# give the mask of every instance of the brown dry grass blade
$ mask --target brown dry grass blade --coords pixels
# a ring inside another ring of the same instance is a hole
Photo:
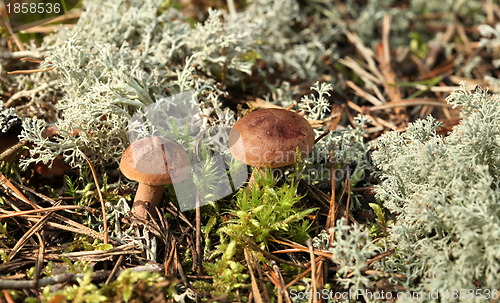
[[[380,101],[378,98],[367,92],[351,81],[346,81],[346,83],[350,88],[354,90],[357,95],[363,98],[371,103],[376,106],[379,106],[384,104],[384,102]]]
[[[66,224],[62,224],[50,221],[46,222],[46,225],[51,227],[76,233],[84,235],[100,240],[104,242],[104,235],[76,222],[65,217],[54,213],[53,215],[55,219],[61,221]],[[26,217],[27,220],[35,222],[38,222],[38,218]],[[116,244],[116,241],[110,241]]]
[[[297,251],[305,252],[309,252],[309,248],[305,246],[300,245],[296,243],[291,243],[279,240],[274,239],[270,239],[270,241],[285,245],[293,248],[299,250]],[[332,253],[326,251],[320,250],[314,250],[314,254],[316,255],[325,257],[330,258],[332,257]],[[278,252],[273,252],[276,253]]]
[[[310,273],[311,271],[311,266],[304,271],[304,272],[299,275],[285,286],[286,290],[287,289],[295,284]],[[319,258],[315,259],[318,260],[318,259]]]
[[[107,220],[106,215],[106,208],[105,204],[100,188],[98,180],[96,171],[91,162],[85,154],[81,153],[83,157],[88,164],[91,170],[92,174],[98,194],[101,205],[102,215],[104,234],[104,244],[108,244],[109,241],[108,228]]]
[[[38,64],[43,62],[43,60],[38,59],[34,58],[24,57],[19,60],[24,61],[35,63],[37,63]]]
[[[37,254],[37,258],[35,264],[34,280],[35,280],[37,284],[39,280],[42,272],[43,266],[43,262],[46,248],[44,240],[42,235],[43,231],[39,232],[35,232],[38,239],[39,243],[39,248]]]
[[[32,210],[24,211],[8,212],[10,211],[0,210],[0,211],[7,214],[1,215],[0,214],[0,219],[4,219],[8,218],[24,216],[44,212],[52,212],[60,210],[80,209],[85,210],[91,212],[95,212],[95,210],[89,207],[80,205],[63,205],[61,206],[57,206],[45,208],[40,208]]]
[[[24,196],[2,173],[0,173],[0,183],[17,198],[26,203],[30,205],[35,209],[39,209],[39,206],[34,203]]]
[[[25,145],[29,141],[25,139],[24,139],[15,144],[16,145],[11,146],[3,151],[4,152],[0,153],[0,161],[7,161],[6,159],[10,158],[11,157],[16,153],[18,149]]]
[[[247,264],[247,265],[251,280],[251,287],[253,296],[256,303],[263,303],[263,300],[261,294],[261,290],[259,289],[257,281],[252,267],[252,263],[253,263],[249,255],[248,249],[244,247],[244,253]]]
[[[0,8],[0,23],[2,27],[6,29],[8,33],[12,38],[14,42],[20,51],[25,51],[24,45],[18,36],[13,30],[10,24],[6,19],[6,17],[7,13],[5,5]]]
[[[316,273],[317,275],[316,268],[316,260],[314,254],[314,250],[312,242],[313,241],[309,238],[306,242],[307,244],[310,256],[311,272],[311,287],[310,292],[311,296],[309,300],[310,303],[311,301],[311,297],[313,303],[317,303],[318,302],[316,294],[317,292],[317,280]]]
[[[40,231],[53,213],[51,212],[45,215],[24,234],[19,240],[16,244],[11,251],[9,255],[9,260],[13,258],[19,251],[24,245],[29,238],[35,233]]]
[[[131,243],[115,247],[109,250],[80,251],[78,252],[65,253],[58,255],[61,257],[65,257],[73,261],[81,260],[88,261],[95,261],[95,262],[99,261],[112,260],[112,256],[120,256],[124,255],[141,254],[141,250],[135,249],[135,244]]]
[[[9,72],[6,74],[29,74],[43,72],[50,71],[56,68],[54,67],[51,67],[42,69],[24,70],[18,70]]]
[[[335,226],[336,218],[336,216],[339,206],[336,201],[336,186],[335,169],[335,165],[334,150],[330,148],[330,154],[331,188],[331,195],[329,201],[329,209],[326,223],[325,228],[325,230],[329,230],[331,228]]]
[[[5,298],[7,303],[15,303],[15,302],[7,290],[3,290],[3,294]],[[1,302],[3,303],[3,301]]]
[[[379,67],[382,74],[384,78],[383,84],[386,92],[389,97],[390,102],[399,102],[402,98],[401,92],[396,84],[397,82],[397,78],[396,74],[392,68],[391,62],[390,47],[389,43],[390,23],[391,19],[390,15],[385,15],[383,23],[383,31],[382,42],[377,45],[376,50],[376,58],[379,63]]]
[[[280,296],[284,297],[286,302],[288,303],[292,303],[292,302],[289,295],[287,290],[285,287],[285,283],[283,277],[279,268],[276,262],[275,261],[271,261],[271,264],[274,272],[279,284],[278,291],[278,292],[280,295]]]
[[[262,249],[256,244],[248,237],[245,235],[243,235],[242,238],[244,240],[245,244],[249,246],[251,249],[263,254],[263,255],[272,260],[281,263],[297,267],[304,268],[306,267],[301,264],[298,264],[290,261],[284,260]]]
[[[370,49],[364,46],[363,41],[353,32],[347,31],[349,30],[344,30],[344,32],[350,42],[355,46],[357,50],[368,64],[368,68],[373,75],[383,84],[384,78],[381,73],[378,69],[374,59],[374,52]]]

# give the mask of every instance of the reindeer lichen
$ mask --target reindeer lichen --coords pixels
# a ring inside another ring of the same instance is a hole
[[[380,171],[382,183],[376,187],[376,194],[386,208],[398,215],[390,231],[390,237],[398,251],[382,266],[385,270],[404,272],[407,276],[407,281],[399,281],[409,289],[419,291],[437,291],[441,293],[451,289],[496,289],[500,282],[500,244],[496,239],[500,239],[500,209],[498,205],[500,198],[499,184],[500,166],[500,99],[498,95],[489,95],[485,90],[478,88],[471,92],[463,86],[446,98],[449,103],[462,109],[462,120],[447,137],[441,137],[435,132],[439,124],[432,118],[418,121],[409,126],[407,131],[401,134],[390,132],[380,137],[375,144],[377,151],[373,153],[374,163]]]
[[[281,85],[281,79],[317,77],[324,66],[319,58],[325,55],[333,55],[335,31],[324,28],[328,35],[315,34],[306,27],[307,15],[301,13],[295,0],[256,0],[232,17],[223,10],[211,9],[205,22],[193,25],[175,7],[165,7],[162,0],[138,1],[113,0],[102,3],[91,1],[84,2],[86,9],[74,28],[62,30],[46,37],[43,44],[39,49],[47,54],[41,68],[56,68],[41,75],[24,75],[17,78],[20,90],[25,83],[39,88],[33,97],[42,102],[56,97],[58,117],[53,126],[58,132],[58,136],[51,139],[50,149],[43,146],[48,142],[40,135],[45,127],[31,119],[25,119],[22,137],[33,141],[32,156],[22,160],[24,167],[33,162],[51,162],[60,152],[71,167],[81,167],[84,152],[96,165],[116,162],[129,142],[127,135],[128,119],[141,109],[169,96],[193,89],[199,100],[204,130],[219,138],[225,136],[218,131],[221,126],[228,127],[234,123],[234,112],[222,106],[222,99],[228,95],[228,88],[243,83],[252,73],[267,74],[281,73],[280,79],[265,86],[255,85],[257,94]],[[219,144],[210,139],[205,144],[215,148]]]

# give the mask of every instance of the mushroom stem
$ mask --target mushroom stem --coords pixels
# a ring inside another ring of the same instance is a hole
[[[250,177],[247,182],[247,187],[245,188],[250,189],[256,184],[255,175],[257,172],[254,170],[257,168],[252,168],[252,171]]]
[[[158,206],[162,196],[164,186],[153,186],[142,183],[140,183],[138,188],[136,194],[132,208],[132,213],[138,217],[143,219],[147,219],[147,212],[148,208],[151,210]]]

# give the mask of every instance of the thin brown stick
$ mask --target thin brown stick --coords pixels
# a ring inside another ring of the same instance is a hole
[[[43,60],[38,59],[34,58],[24,57],[19,60],[23,61],[30,62],[39,64],[43,62]]]
[[[104,200],[101,192],[100,187],[95,169],[92,164],[88,158],[85,154],[81,153],[81,154],[90,167],[94,180],[98,194],[101,205],[103,223],[104,235],[104,244],[108,244],[109,240],[108,227],[106,213],[106,208]]]
[[[383,75],[385,80],[383,84],[391,102],[397,102],[401,100],[401,93],[396,83],[396,75],[392,68],[391,64],[390,47],[389,37],[390,33],[390,29],[391,15],[386,14],[383,21],[382,50],[381,52],[377,52],[379,63],[380,70]]]
[[[57,205],[61,202],[59,201],[56,202],[56,201],[24,185],[16,182],[13,182],[16,186],[17,187],[23,190],[40,198],[54,206],[55,205]],[[73,199],[73,197],[70,197],[70,199]],[[90,208],[88,209],[92,209],[92,210],[94,209]]]
[[[66,282],[77,282],[78,279],[82,279],[85,274],[64,273],[64,274],[59,275],[39,280],[37,284],[35,280],[16,280],[0,279],[0,289],[36,289],[39,287],[45,287],[43,286],[58,284]],[[129,269],[134,272],[159,272],[162,270],[161,267],[149,264],[142,266],[137,266]],[[103,278],[108,276],[110,272],[109,270],[102,270],[92,273],[92,279],[100,279],[104,280]],[[122,272],[123,271],[119,271],[118,274]]]
[[[368,107],[369,112],[370,111],[375,111],[398,107],[404,107],[413,106],[426,105],[443,107],[448,108],[452,108],[453,106],[444,102],[436,101],[433,99],[420,98],[416,98],[414,99],[409,99],[403,100],[399,102],[392,102],[387,104]]]
[[[196,226],[195,237],[196,259],[196,270],[198,274],[202,274],[202,266],[203,250],[201,246],[201,206],[199,194],[198,192],[196,195],[196,210],[195,208],[196,216]]]
[[[287,290],[285,287],[285,283],[284,282],[283,277],[279,268],[276,262],[272,260],[271,263],[273,269],[279,283],[279,286],[278,293],[286,299],[284,300],[288,303],[292,303]]]
[[[10,23],[3,17],[3,11],[0,17],[0,22],[3,28],[7,29],[8,33],[11,35],[14,42],[20,51],[25,51],[24,45],[23,44],[16,33],[14,33],[10,24]]]
[[[16,145],[11,146],[3,151],[0,155],[0,161],[4,161],[4,159],[8,158],[14,154],[18,149],[24,146],[25,146],[28,141],[29,140],[24,139],[15,144]]]
[[[175,239],[174,239],[170,242],[171,244],[170,246],[171,248],[168,255],[168,256],[164,262],[164,268],[165,266],[164,272],[165,276],[170,276],[171,274],[170,270],[172,262],[174,259],[174,254],[175,250],[174,248],[176,244]]]
[[[258,275],[259,279],[258,280],[261,286],[262,294],[261,292],[264,302],[271,302],[268,291],[266,283],[264,279],[264,276],[262,267],[258,261],[258,260],[254,251],[252,254],[253,265],[254,264],[257,270]]]
[[[365,108],[366,107],[362,107],[356,104],[350,100],[347,101],[347,106],[352,109],[360,113],[364,113],[366,111]]]
[[[309,302],[317,303],[318,302],[316,294],[317,292],[316,261],[314,253],[314,249],[312,244],[312,240],[309,237],[306,242],[307,245],[309,250],[311,266],[311,282],[310,295]]]
[[[328,276],[327,266],[327,260],[323,258],[324,259],[319,259],[316,264],[317,264],[317,289],[321,290],[324,289],[325,281],[326,281]]]
[[[44,240],[42,236],[43,231],[35,233],[38,239],[39,243],[39,247],[37,255],[37,259],[35,265],[34,279],[37,283],[37,285],[40,278],[43,266],[43,263],[45,251],[45,244]]]
[[[355,46],[357,50],[363,57],[368,65],[370,71],[377,79],[383,83],[384,79],[383,75],[381,74],[376,65],[374,59],[373,60],[374,55],[373,51],[365,46],[362,40],[356,33],[348,31],[349,30],[344,30],[344,32],[350,42]]]
[[[395,251],[395,249],[392,249],[381,253],[370,259],[366,261],[367,266],[369,266],[373,264],[373,263],[378,261],[394,253]]]
[[[318,142],[323,138],[330,133],[330,130],[328,129],[319,136],[316,138],[314,143],[316,144]]]
[[[309,252],[309,249],[305,246],[294,243],[291,243],[284,241],[274,239],[270,239],[270,241],[289,246],[294,248],[298,250],[297,251],[305,252]],[[316,255],[325,257],[330,258],[332,257],[332,253],[329,252],[324,250],[314,250],[314,252]],[[307,268],[307,266],[302,266],[302,268]]]
[[[12,259],[19,251],[24,245],[29,238],[34,234],[38,232],[48,220],[52,214],[53,213],[48,213],[40,219],[35,225],[31,226],[29,230],[26,232],[24,234],[18,241],[12,249],[9,255],[9,259]]]
[[[6,73],[9,74],[30,74],[42,72],[50,71],[55,69],[55,67],[51,67],[42,69],[24,70],[19,70],[8,72]]]
[[[54,214],[54,217],[59,220],[63,220],[64,224],[57,223],[53,222],[46,222],[46,225],[55,228],[72,232],[79,234],[85,235],[102,241],[104,240],[104,236],[100,233],[93,230],[83,225],[77,223],[65,217]],[[38,218],[25,217],[29,221],[38,222]],[[74,226],[72,227],[65,224],[71,223]]]
[[[3,293],[7,303],[15,303],[15,302],[7,290],[3,290]],[[0,301],[2,303],[3,303],[3,299],[2,301]]]
[[[294,285],[303,278],[309,274],[310,271],[311,273],[311,267],[308,268],[285,286],[286,289]],[[317,257],[320,258],[322,257]]]
[[[24,196],[2,173],[0,173],[0,184],[1,184],[7,189],[12,192],[13,195],[17,198],[26,203],[30,205],[35,209],[39,209],[39,206],[34,203]]]
[[[346,83],[350,88],[354,90],[357,95],[363,98],[371,103],[376,106],[384,105],[384,102],[381,101],[377,98],[371,94],[365,91],[353,82],[351,81],[346,81]]]
[[[195,230],[195,226],[185,217],[183,213],[179,211],[177,207],[173,202],[169,201],[169,204],[171,207],[166,206],[166,209],[175,217],[177,217],[183,221],[193,230]]]
[[[336,216],[336,211],[338,207],[336,203],[335,191],[336,191],[335,167],[334,153],[333,149],[331,149],[330,152],[330,160],[331,182],[331,192],[329,208],[325,229],[327,231],[335,226]]]
[[[348,168],[346,171],[346,180],[345,185],[347,192],[347,199],[345,213],[346,220],[346,224],[348,224],[349,220],[349,215],[351,196],[351,188],[350,171]]]
[[[93,209],[89,207],[81,205],[61,205],[57,206],[44,208],[40,208],[32,210],[22,211],[11,212],[3,210],[0,211],[7,214],[3,215],[0,215],[0,219],[4,219],[9,218],[23,216],[40,213],[45,212],[52,212],[61,210],[78,209],[82,209],[91,212],[95,212],[95,209]]]
[[[110,274],[105,282],[106,285],[108,285],[112,280],[118,271],[118,270],[122,263],[124,258],[124,254],[120,255],[112,270]]]
[[[243,235],[242,238],[247,245],[254,250],[263,254],[268,258],[274,261],[285,264],[293,266],[303,268],[307,268],[301,264],[298,264],[290,261],[284,260],[262,249],[257,245],[250,240],[246,235]]]
[[[244,248],[244,254],[247,264],[247,265],[251,280],[251,287],[253,296],[256,303],[263,303],[263,300],[261,294],[261,290],[259,289],[252,265],[253,263],[251,259],[247,248]]]

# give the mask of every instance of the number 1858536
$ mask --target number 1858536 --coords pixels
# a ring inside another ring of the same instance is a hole
[[[8,14],[36,14],[49,13],[47,14],[55,13],[57,14],[61,12],[61,3],[47,3],[39,2],[37,3],[9,3],[5,5]]]

